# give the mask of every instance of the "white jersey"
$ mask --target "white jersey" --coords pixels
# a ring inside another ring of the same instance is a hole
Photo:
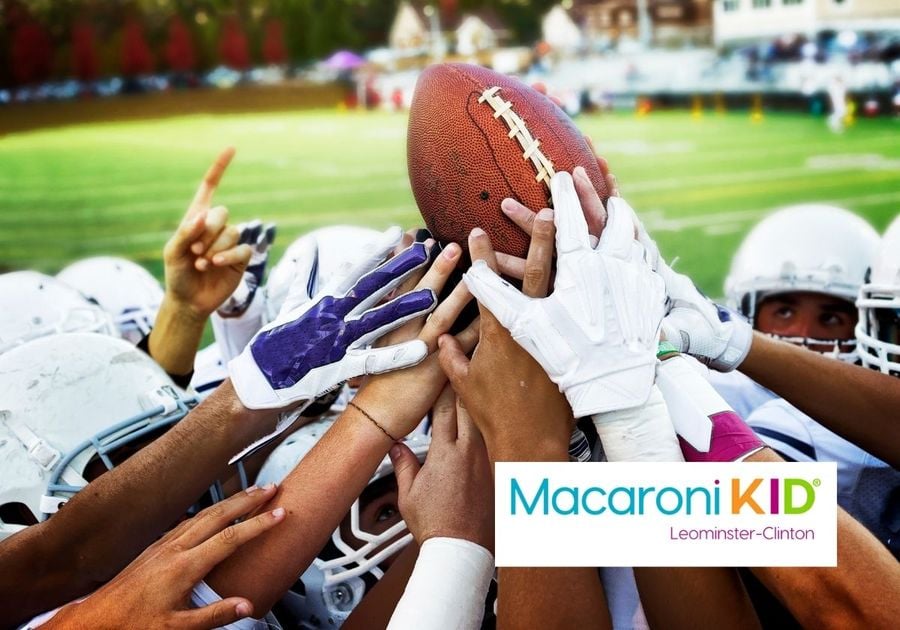
[[[196,354],[193,375],[189,386],[196,392],[201,399],[205,398],[223,382],[228,376],[228,370],[227,365],[223,359],[218,344],[214,342]]]
[[[774,393],[763,387],[745,375],[737,371],[723,373],[712,370],[708,370],[708,380],[716,391],[731,407],[740,417],[746,420],[754,410],[777,397]]]
[[[838,504],[865,526],[883,542],[893,548],[899,544],[897,538],[900,533],[900,472],[826,428],[779,397],[764,404],[747,418],[747,422],[766,443],[787,460],[805,462],[836,462],[838,479]]]

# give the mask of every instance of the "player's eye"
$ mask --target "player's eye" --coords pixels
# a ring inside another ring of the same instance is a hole
[[[378,511],[376,517],[376,522],[385,522],[394,518],[398,513],[397,509],[394,505],[388,504],[381,507]]]
[[[795,312],[794,308],[792,306],[784,305],[779,307],[775,311],[775,316],[782,319],[788,319],[794,316]]]
[[[846,322],[844,316],[838,313],[828,312],[830,313],[822,313],[819,318],[820,323],[825,326],[843,326]]]

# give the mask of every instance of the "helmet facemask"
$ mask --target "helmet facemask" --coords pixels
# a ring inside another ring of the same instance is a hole
[[[857,304],[859,311],[859,320],[855,331],[859,345],[859,358],[864,366],[895,376],[900,376],[900,287],[870,284],[865,284],[862,289]]]

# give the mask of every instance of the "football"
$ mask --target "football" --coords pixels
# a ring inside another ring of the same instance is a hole
[[[474,227],[481,227],[489,235],[496,250],[521,257],[527,254],[528,238],[500,209],[501,201],[507,197],[516,199],[535,212],[551,205],[549,183],[553,173],[583,166],[603,201],[608,197],[606,184],[590,146],[570,118],[546,96],[516,79],[478,66],[449,63],[430,66],[419,76],[410,110],[407,143],[409,177],[416,202],[429,230],[441,243],[458,242],[465,248],[468,234]]]

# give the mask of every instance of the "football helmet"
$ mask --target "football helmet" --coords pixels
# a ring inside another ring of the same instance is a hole
[[[271,270],[266,287],[266,322],[274,321],[286,299],[289,291],[298,275],[307,278],[306,293],[310,300],[335,274],[350,272],[366,245],[382,237],[382,232],[372,229],[354,226],[331,226],[315,230],[296,239],[287,249],[279,261]]]
[[[766,297],[783,293],[810,292],[837,297],[851,303],[855,301],[878,244],[878,234],[864,219],[844,209],[820,204],[808,204],[788,207],[768,216],[753,228],[741,244],[733,259],[724,285],[728,306],[738,311],[754,323],[758,305]],[[803,338],[783,338],[788,342],[805,346],[828,346],[834,348],[829,354],[851,362],[856,361],[855,340],[822,340]],[[852,351],[841,351],[849,346]]]
[[[867,282],[862,286],[857,303],[859,318],[856,329],[859,356],[863,365],[900,377],[900,216],[888,227],[874,260]]]
[[[401,519],[380,533],[366,531],[361,522],[361,499],[356,499],[349,511],[349,532],[340,525],[334,531],[329,542],[281,601],[281,606],[296,622],[296,627],[306,628],[339,627],[346,619],[368,590],[384,575],[379,565],[397,554],[412,541],[412,535]],[[333,415],[304,426],[292,434],[274,450],[262,467],[257,479],[257,484],[280,483],[331,426],[335,419]],[[430,436],[418,431],[405,438],[404,442],[423,463],[430,444]],[[378,482],[392,476],[393,468],[389,458],[385,457],[371,479],[367,488],[377,494],[379,487]],[[345,538],[348,533],[362,544],[357,547]]]
[[[195,399],[184,394],[151,358],[124,340],[90,333],[48,335],[0,355],[0,480],[0,540],[49,516],[91,480],[120,463],[134,450],[183,418],[196,403]]]
[[[105,256],[88,258],[71,264],[56,275],[57,279],[78,290],[84,297],[98,305],[111,315],[122,337],[135,345],[151,331],[164,294],[161,285],[146,269],[131,261],[122,258]]]
[[[118,333],[110,315],[97,305],[91,303],[72,288],[52,277],[33,271],[17,271],[0,275],[0,354],[30,340],[49,335],[67,332],[95,332],[114,336]]]

